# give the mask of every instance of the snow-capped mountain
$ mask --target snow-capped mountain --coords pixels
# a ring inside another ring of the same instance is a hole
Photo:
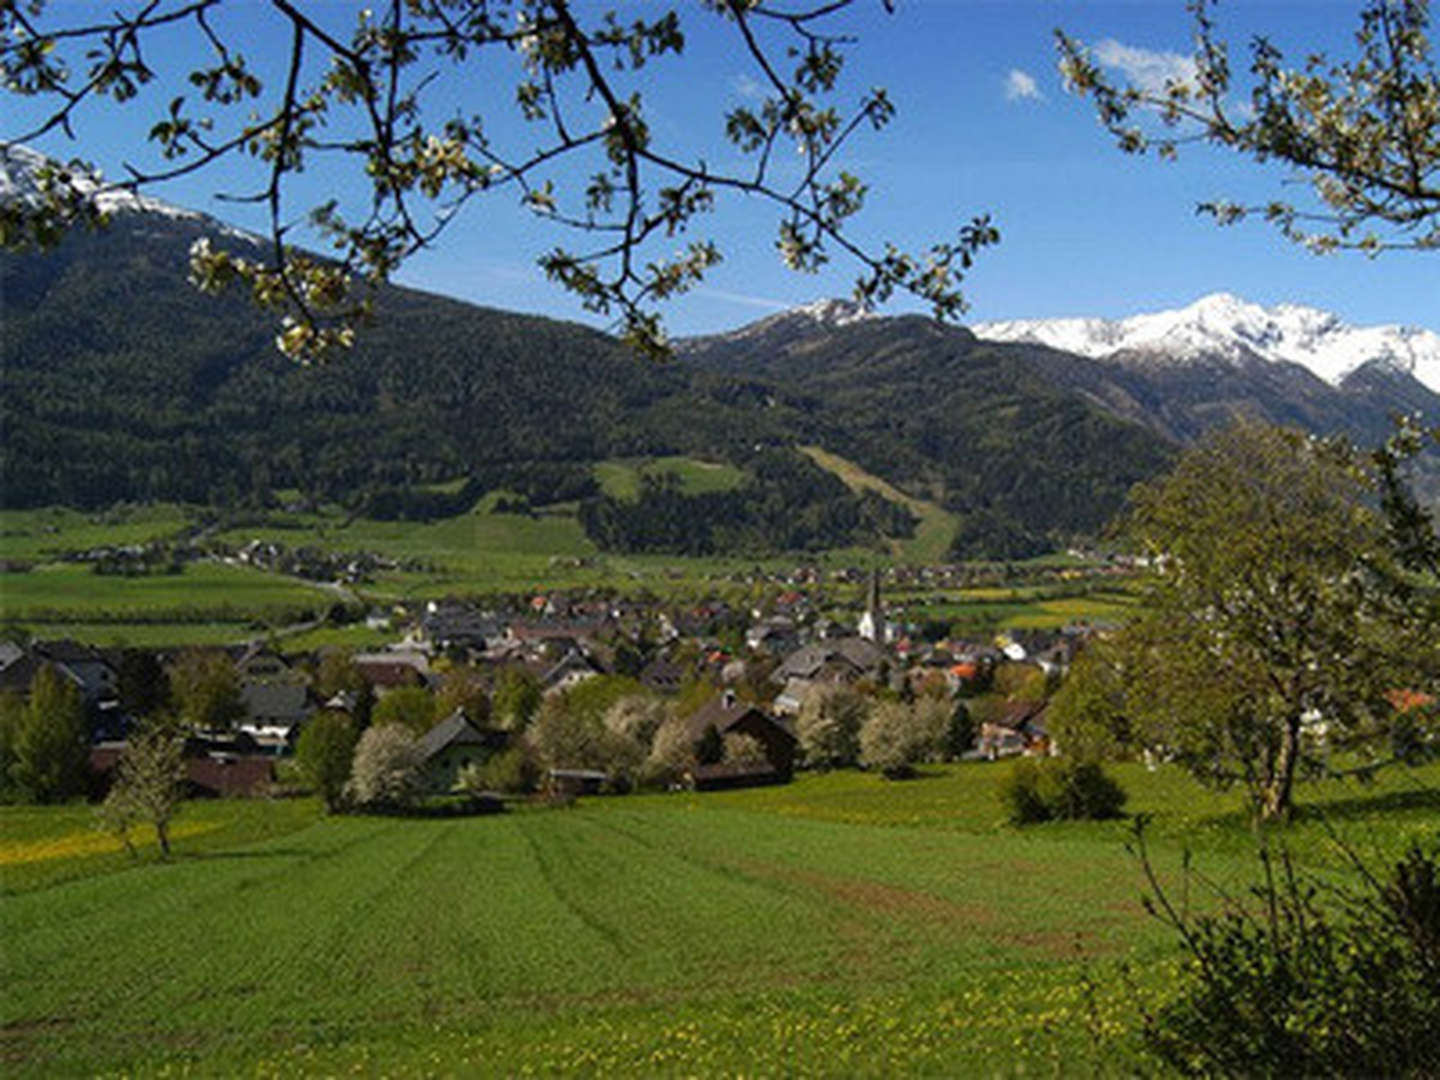
[[[1352,327],[1333,314],[1302,305],[1282,304],[1268,308],[1219,292],[1178,310],[1138,315],[1126,319],[1068,318],[979,323],[970,327],[977,336],[986,340],[1029,342],[1100,360],[1140,354],[1149,360],[1183,363],[1201,358],[1258,359],[1299,365],[1333,386],[1340,386],[1353,372],[1372,364],[1410,375],[1432,392],[1440,393],[1440,333],[1414,326]]]
[[[96,207],[106,214],[147,214],[195,225],[239,239],[255,242],[259,239],[252,234],[217,221],[208,215],[181,207],[110,184],[101,175],[67,170],[68,182],[76,191],[93,196]],[[58,169],[65,166],[20,143],[0,143],[0,205],[19,202],[35,202],[40,198],[41,172],[48,165]]]

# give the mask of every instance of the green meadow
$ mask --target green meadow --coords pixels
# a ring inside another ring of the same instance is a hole
[[[907,495],[886,481],[868,472],[853,462],[815,446],[807,446],[800,449],[817,464],[835,474],[854,492],[874,491],[890,501],[899,503],[911,511],[918,519],[915,535],[910,539],[893,541],[891,554],[903,562],[922,565],[936,565],[950,561],[950,549],[957,523],[954,515],[933,503]]]
[[[1134,1039],[1136,1001],[1166,992],[1177,958],[1170,936],[1141,910],[1139,870],[1124,848],[1124,823],[1057,824],[1020,831],[1003,824],[995,792],[1005,765],[940,766],[905,784],[851,772],[805,776],[788,787],[706,795],[655,795],[586,799],[570,810],[519,809],[501,817],[457,819],[322,818],[312,801],[192,804],[177,822],[177,856],[170,864],[99,849],[84,807],[1,810],[0,1057],[8,1074],[389,1075],[942,1075],[1127,1072],[1144,1066]],[[1155,856],[1168,880],[1178,884],[1181,847],[1193,847],[1199,869],[1232,886],[1254,871],[1254,841],[1234,795],[1211,795],[1174,772],[1120,768],[1134,810],[1152,813]],[[1372,789],[1338,785],[1307,791],[1313,813],[1286,835],[1308,869],[1333,865],[1318,807],[1364,850],[1382,857],[1416,838],[1436,839],[1440,768],[1390,775]]]
[[[7,621],[114,623],[137,622],[243,622],[251,620],[285,620],[324,609],[336,598],[333,592],[316,585],[246,567],[213,562],[186,563],[183,573],[128,577],[95,574],[87,564],[47,563],[24,573],[0,574],[0,617]]]
[[[616,459],[597,463],[593,468],[596,478],[605,493],[619,499],[633,499],[638,497],[644,477],[672,476],[683,493],[691,495],[733,490],[743,483],[745,475],[740,469],[725,463],[709,462],[685,456],[669,456],[660,458]]]
[[[495,513],[502,492],[490,492],[465,514],[432,521],[382,521],[352,517],[334,506],[310,512],[271,511],[205,536],[237,548],[253,540],[274,541],[292,549],[311,547],[338,553],[373,552],[399,560],[403,569],[382,572],[361,586],[343,591],[250,567],[213,562],[188,563],[183,573],[128,577],[94,574],[88,564],[62,561],[66,554],[103,546],[173,539],[198,523],[195,511],[171,505],[120,506],[96,515],[61,509],[0,512],[0,559],[11,564],[10,572],[0,571],[0,621],[45,638],[68,637],[99,644],[169,646],[239,641],[316,618],[342,597],[378,606],[446,597],[596,587],[669,596],[710,594],[717,586],[758,602],[763,595],[743,583],[755,569],[785,571],[802,561],[828,568],[874,565],[881,554],[855,548],[763,559],[602,554],[585,536],[571,506],[561,505],[533,513]],[[926,597],[890,596],[912,619],[945,619],[970,630],[1058,626],[1075,619],[1123,619],[1129,598],[1121,593],[1066,595],[1022,589],[966,590],[939,604]],[[944,561],[953,532],[954,518],[930,503],[912,499],[836,456],[810,447],[806,452],[858,490],[875,489],[910,506],[921,519],[915,539],[894,542],[889,557],[912,563]],[[622,496],[635,493],[646,475],[674,474],[686,491],[725,490],[742,480],[734,468],[684,457],[613,460],[597,464],[596,473],[606,491]],[[327,644],[370,647],[389,636],[357,627],[322,627],[285,638],[296,649]],[[855,599],[856,588],[830,588],[828,603]]]

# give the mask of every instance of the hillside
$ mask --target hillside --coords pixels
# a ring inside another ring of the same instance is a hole
[[[1174,455],[1171,441],[1133,420],[1115,416],[1088,398],[1047,378],[1033,361],[1034,347],[983,343],[967,330],[920,317],[857,318],[842,305],[784,313],[732,334],[685,342],[682,356],[710,374],[753,379],[771,389],[779,403],[805,415],[818,443],[914,496],[932,502],[959,516],[956,550],[1015,558],[1048,550],[1070,533],[1096,531],[1118,510],[1130,486],[1164,468]]]
[[[201,215],[148,205],[118,209],[107,232],[72,235],[46,255],[0,255],[7,330],[0,345],[0,497],[9,508],[58,504],[95,509],[122,500],[261,506],[297,490],[305,501],[333,501],[380,518],[431,518],[465,512],[484,491],[512,491],[532,506],[585,500],[592,539],[620,550],[682,551],[738,542],[755,551],[861,543],[908,532],[901,504],[851,492],[788,447],[821,444],[910,494],[965,516],[961,553],[1023,555],[1104,525],[1131,484],[1168,461],[1166,441],[1114,419],[1076,393],[1048,384],[1012,352],[976,349],[971,335],[921,319],[855,320],[833,341],[800,340],[793,354],[810,362],[775,366],[753,347],[728,366],[687,348],[676,363],[642,362],[604,334],[573,324],[495,311],[409,290],[388,287],[354,352],[322,368],[295,368],[273,349],[271,320],[239,299],[202,297],[183,280],[191,242],[226,227]],[[747,478],[735,491],[665,491],[662,503],[610,499],[596,482],[595,462],[679,456],[712,459]],[[653,523],[716,514],[736,519],[715,538]]]

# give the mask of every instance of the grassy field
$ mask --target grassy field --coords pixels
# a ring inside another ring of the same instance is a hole
[[[29,510],[0,510],[0,558],[44,561],[59,552],[82,550],[100,546],[137,544],[173,536],[187,525],[190,519],[184,509],[171,504],[136,506],[122,504],[109,510],[94,513],[58,507]]]
[[[819,465],[835,474],[855,492],[873,491],[909,509],[919,520],[914,538],[893,542],[893,555],[904,562],[920,565],[935,565],[950,561],[949,551],[957,523],[953,515],[934,504],[905,494],[886,481],[869,473],[854,463],[813,445],[799,448]]]
[[[0,574],[0,618],[13,621],[102,623],[107,622],[234,622],[288,618],[307,609],[322,611],[334,600],[334,595],[321,587],[247,567],[211,562],[188,563],[183,574],[130,577],[94,574],[86,564],[50,563],[25,573]]]
[[[483,819],[321,819],[312,803],[214,803],[189,807],[171,864],[95,851],[84,808],[0,811],[3,871],[0,1055],[8,1075],[161,1071],[229,1075],[659,1074],[946,1075],[1127,1071],[1134,1014],[1115,974],[1128,961],[1145,992],[1165,984],[1175,953],[1165,932],[1140,912],[1138,871],[1122,848],[1122,824],[1055,825],[1020,832],[1001,824],[994,790],[1005,766],[955,766],[902,785],[855,773],[808,776],[788,788],[718,794],[589,799],[570,811],[525,810]],[[1135,808],[1156,814],[1157,856],[1172,869],[1181,843],[1197,846],[1202,867],[1226,881],[1247,873],[1252,842],[1233,797],[1205,794],[1177,775],[1123,769]],[[1440,768],[1367,789],[1341,788],[1316,793],[1357,834],[1390,852],[1414,835],[1435,835]],[[1323,830],[1304,823],[1290,834],[1307,862],[1323,861]]]
[[[594,468],[596,478],[605,493],[619,499],[633,499],[638,496],[643,476],[675,476],[682,492],[693,495],[710,492],[734,490],[744,482],[745,473],[730,464],[704,461],[686,456],[669,456],[657,458],[618,459],[597,463]]]

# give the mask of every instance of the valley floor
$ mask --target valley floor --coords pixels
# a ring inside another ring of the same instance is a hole
[[[1135,1005],[1117,972],[1126,963],[1143,995],[1162,988],[1177,957],[1163,929],[1141,912],[1139,869],[1125,851],[1123,823],[1059,825],[1021,831],[1002,825],[994,790],[1006,766],[950,766],[898,785],[855,772],[807,776],[789,787],[722,794],[590,798],[572,810],[521,810],[500,817],[442,820],[322,817],[310,801],[191,804],[177,829],[177,858],[169,864],[103,850],[84,807],[0,810],[0,983],[0,1058],[8,1075],[183,1071],[210,1075],[548,1073],[856,1075],[1125,1070],[1135,1061]],[[1238,816],[1236,799],[1205,794],[1182,776],[1121,769],[1135,809],[1151,813],[1158,861],[1173,872],[1181,846],[1194,846],[1207,873],[1233,884],[1251,870],[1254,839]],[[1390,776],[1380,788],[1330,787],[1317,796],[1361,846],[1389,851],[1436,830],[1440,768]],[[1324,828],[1310,822],[1287,837],[1312,868],[1327,863]]]

